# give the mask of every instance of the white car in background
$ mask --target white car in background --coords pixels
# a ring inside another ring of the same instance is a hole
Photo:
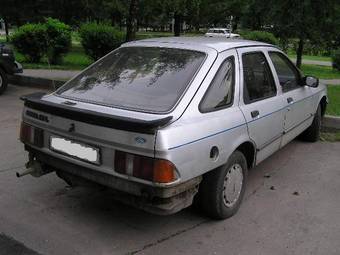
[[[207,37],[218,37],[235,38],[240,38],[240,36],[239,34],[231,33],[233,32],[229,29],[225,28],[212,28],[208,30],[208,32],[204,35]]]

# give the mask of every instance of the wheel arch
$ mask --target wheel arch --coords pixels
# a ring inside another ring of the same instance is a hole
[[[237,150],[241,152],[242,152],[245,157],[247,161],[247,163],[248,169],[252,168],[255,166],[256,158],[256,148],[255,144],[251,141],[246,141],[239,145],[236,149]]]
[[[0,62],[0,70],[1,70],[6,73],[6,71],[2,64]]]
[[[8,71],[6,67],[6,65],[4,65],[4,64],[0,62],[0,70],[2,70],[6,75],[8,72]]]
[[[327,103],[327,97],[324,95],[321,99],[319,103],[319,104],[321,107],[321,115],[324,116],[326,112],[327,105],[328,101]]]

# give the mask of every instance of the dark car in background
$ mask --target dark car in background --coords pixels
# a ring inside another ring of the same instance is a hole
[[[2,43],[0,43],[0,95],[6,90],[8,83],[8,75],[12,75],[16,73],[21,73],[23,72],[21,64],[16,61],[15,62],[15,57],[12,49],[8,46]]]

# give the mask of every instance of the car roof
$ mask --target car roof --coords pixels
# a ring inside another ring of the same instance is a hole
[[[208,37],[199,36],[195,37],[169,37],[153,38],[136,41],[130,42],[123,45],[126,46],[147,46],[147,44],[151,44],[154,46],[164,46],[164,44],[168,44],[170,47],[172,46],[181,45],[186,47],[184,48],[195,50],[199,47],[205,47],[212,48],[219,52],[234,48],[246,47],[257,46],[264,46],[275,47],[273,45],[261,42],[246,40],[242,39],[228,38],[222,38]]]

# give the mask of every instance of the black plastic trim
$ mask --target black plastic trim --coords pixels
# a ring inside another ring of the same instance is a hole
[[[24,105],[30,108],[54,115],[94,125],[134,132],[152,134],[156,133],[156,129],[161,127],[167,124],[172,120],[172,116],[167,117],[150,121],[125,117],[111,115],[93,111],[83,109],[75,108],[71,106],[54,103],[43,100],[42,101],[42,97],[47,94],[39,92],[21,97],[21,99],[25,102]]]
[[[204,95],[201,100],[199,104],[199,111],[202,113],[206,113],[213,112],[229,108],[234,104],[235,84],[236,68],[235,61],[235,57],[236,56],[232,55],[225,58],[220,65],[218,69],[214,75],[214,77],[210,83],[208,88],[206,90]],[[215,108],[208,108],[204,109],[204,107],[202,105],[210,90],[211,90],[215,80],[218,73],[221,69],[221,68],[223,64],[224,66],[225,62],[229,61],[232,60],[233,70],[234,74],[233,75],[232,86],[231,91],[232,95],[231,102]]]

